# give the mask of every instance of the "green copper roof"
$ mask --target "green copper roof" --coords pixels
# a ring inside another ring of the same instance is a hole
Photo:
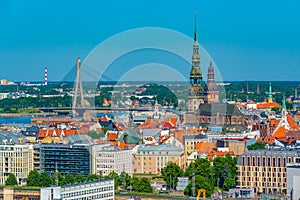
[[[133,129],[129,128],[127,128],[125,132],[122,133],[119,139],[119,141],[124,141],[124,137],[127,137],[127,141],[124,143],[129,144],[137,144],[141,142],[142,141],[138,133],[136,133]]]
[[[286,110],[286,104],[285,95],[283,95],[282,105],[282,109]]]

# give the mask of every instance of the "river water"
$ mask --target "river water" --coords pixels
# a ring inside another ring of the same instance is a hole
[[[0,124],[30,124],[30,123],[32,116],[25,116],[21,117],[0,117]]]

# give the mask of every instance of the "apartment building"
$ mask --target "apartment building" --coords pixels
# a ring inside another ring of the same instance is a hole
[[[184,149],[185,153],[189,154],[195,151],[196,151],[196,145],[197,143],[207,141],[207,137],[205,135],[199,134],[197,135],[184,135],[183,138]]]
[[[180,166],[181,168],[185,167],[185,157],[183,148],[176,146],[172,144],[161,144],[163,145],[151,146],[147,146],[141,145],[137,147],[136,151],[134,151],[133,157],[134,169],[134,173],[143,173],[156,174],[160,174],[161,170],[169,163],[167,162],[173,162]]]
[[[11,173],[15,175],[17,179],[19,185],[25,185],[26,183],[26,177],[27,179],[29,173],[34,167],[34,163],[33,159],[34,151],[33,146],[28,144],[24,145],[18,144],[2,144],[0,147],[0,184],[4,185],[6,180]]]
[[[254,188],[255,193],[273,194],[280,193],[286,193],[287,189],[287,168],[286,170],[287,163],[300,163],[300,152],[294,150],[290,151],[286,150],[255,150],[253,151],[248,151],[239,157],[237,164],[237,188]]]

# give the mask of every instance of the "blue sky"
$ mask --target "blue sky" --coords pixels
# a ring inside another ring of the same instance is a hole
[[[192,37],[193,33],[193,11],[198,11],[198,20],[199,42],[208,52],[218,66],[224,80],[299,80],[300,68],[300,28],[299,24],[300,18],[300,2],[296,0],[282,1],[268,1],[254,0],[250,1],[230,0],[211,0],[207,1],[201,0],[147,0],[76,1],[68,0],[64,1],[54,0],[50,1],[30,0],[0,0],[0,79],[5,78],[14,81],[29,80],[42,81],[44,66],[48,67],[50,81],[61,80],[71,69],[74,65],[77,57],[84,58],[97,45],[104,40],[118,33],[129,29],[141,27],[162,27],[178,31]]]

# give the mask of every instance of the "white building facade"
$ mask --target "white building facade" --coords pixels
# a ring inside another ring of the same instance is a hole
[[[106,176],[112,172],[116,172],[118,174],[125,172],[132,176],[133,171],[133,168],[132,149],[120,149],[113,146],[107,146],[102,148],[95,151],[94,153],[95,153],[94,161],[95,163],[93,168],[92,166],[92,173],[95,174],[101,174],[102,176]]]
[[[85,183],[81,183],[77,184],[60,186],[56,186],[44,188],[41,188],[41,200],[88,200],[93,199],[110,200],[114,200],[114,179],[98,179],[100,180]]]

